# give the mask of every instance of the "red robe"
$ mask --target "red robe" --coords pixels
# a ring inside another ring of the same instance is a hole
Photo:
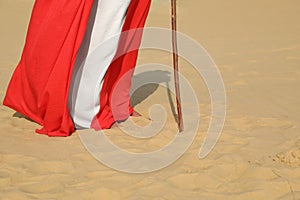
[[[15,71],[9,84],[3,104],[30,118],[43,127],[35,132],[51,136],[69,136],[74,130],[74,124],[72,120],[67,106],[68,98],[68,91],[77,54],[85,33],[90,12],[93,4],[93,0],[36,0],[33,10],[29,26],[25,45],[21,59]],[[92,123],[92,128],[99,129],[109,128],[117,120],[113,117],[111,101],[113,92],[115,85],[126,72],[132,71],[136,64],[138,50],[134,50],[124,55],[112,62],[106,74],[100,96],[100,109]],[[149,11],[151,0],[131,0],[123,27],[123,31],[139,28],[143,28]],[[124,84],[124,88],[117,103],[121,106],[118,112],[119,119],[125,119],[134,111],[130,104],[130,99],[129,94],[131,83],[131,79]],[[139,31],[135,34],[129,34],[124,37],[119,45],[118,52],[122,52],[126,49],[132,49],[132,46],[139,46],[141,38],[141,32]]]

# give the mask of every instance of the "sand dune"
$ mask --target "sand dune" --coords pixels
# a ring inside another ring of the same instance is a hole
[[[280,1],[256,0],[249,2],[235,0],[221,1],[188,0],[179,2],[179,30],[193,38],[205,47],[218,66],[224,81],[228,98],[226,123],[220,139],[213,151],[203,160],[198,159],[198,151],[207,131],[210,114],[210,98],[202,78],[195,74],[191,65],[181,59],[180,72],[187,77],[197,93],[201,114],[198,132],[192,145],[182,157],[170,166],[155,172],[144,174],[129,174],[116,171],[100,163],[89,154],[82,144],[77,132],[67,138],[51,138],[33,133],[37,125],[4,106],[0,106],[1,131],[0,150],[0,199],[111,199],[141,200],[204,199],[250,199],[263,200],[267,199],[290,200],[300,199],[300,93],[298,88],[300,84],[300,28],[299,24],[300,2],[293,0]],[[1,43],[0,52],[0,99],[2,102],[8,82],[21,54],[33,0],[0,0]],[[149,117],[148,109],[155,103],[161,104],[167,109],[167,122],[160,134],[148,140],[139,140],[127,136],[117,127],[104,132],[114,143],[123,148],[135,152],[147,152],[163,147],[176,135],[176,125],[166,88],[149,85],[135,94],[134,98],[136,109],[146,117]],[[148,21],[146,26],[169,27],[168,3],[164,1],[154,1]],[[140,53],[139,64],[154,62],[172,65],[169,53],[145,50]],[[149,122],[144,118],[136,118],[135,121],[143,125]]]

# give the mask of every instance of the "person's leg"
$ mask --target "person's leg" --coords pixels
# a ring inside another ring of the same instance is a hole
[[[90,17],[85,37],[79,50],[72,77],[71,86],[69,92],[68,102],[69,110],[74,122],[76,128],[89,128],[92,120],[99,110],[100,108],[99,101],[99,96],[101,89],[104,76],[113,58],[118,47],[118,36],[113,39],[109,39],[121,33],[127,10],[130,0],[100,0],[95,2]]]
[[[151,0],[131,0],[126,14],[126,18],[122,29],[123,33],[119,42],[119,47],[115,56],[116,60],[113,61],[109,67],[105,75],[102,88],[100,94],[100,110],[92,121],[91,128],[98,130],[110,128],[114,122],[126,120],[129,116],[133,114],[134,110],[130,103],[130,94],[131,82],[134,70],[136,66],[137,58],[141,42],[143,30],[151,4]]]

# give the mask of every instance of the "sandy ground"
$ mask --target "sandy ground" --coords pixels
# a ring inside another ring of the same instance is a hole
[[[105,166],[93,158],[83,146],[77,132],[67,138],[51,138],[33,133],[37,125],[21,117],[13,111],[1,105],[0,109],[1,129],[0,152],[0,199],[111,199],[141,200],[146,199],[190,199],[257,199],[270,199],[291,200],[300,199],[300,75],[300,2],[295,0],[263,0],[241,1],[237,0],[217,1],[190,0],[179,2],[179,30],[195,39],[205,47],[217,64],[224,80],[228,99],[226,123],[219,142],[209,156],[201,160],[197,156],[201,144],[207,131],[210,114],[210,102],[207,90],[200,76],[195,75],[191,66],[181,59],[180,70],[190,81],[197,93],[201,114],[201,121],[197,135],[192,145],[182,157],[169,167],[150,173],[137,175],[119,172]],[[0,0],[0,24],[1,28],[0,65],[0,98],[2,102],[8,82],[21,54],[33,0]],[[167,122],[160,134],[148,140],[139,140],[128,137],[117,127],[104,133],[122,148],[138,152],[147,152],[160,148],[169,142],[176,132],[176,126],[166,89],[149,85],[135,94],[136,110],[148,117],[148,108],[155,103],[165,105],[168,116]],[[168,3],[164,1],[154,1],[147,26],[169,27]],[[171,59],[169,54],[155,51],[141,51],[139,63],[156,62],[171,65]],[[136,121],[144,122],[143,118],[137,118]]]

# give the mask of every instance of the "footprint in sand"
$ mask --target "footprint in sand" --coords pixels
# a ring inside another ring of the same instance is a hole
[[[287,165],[293,167],[300,167],[300,147],[287,151],[289,152],[281,153],[277,154],[273,159],[273,161],[278,162],[282,164]]]

